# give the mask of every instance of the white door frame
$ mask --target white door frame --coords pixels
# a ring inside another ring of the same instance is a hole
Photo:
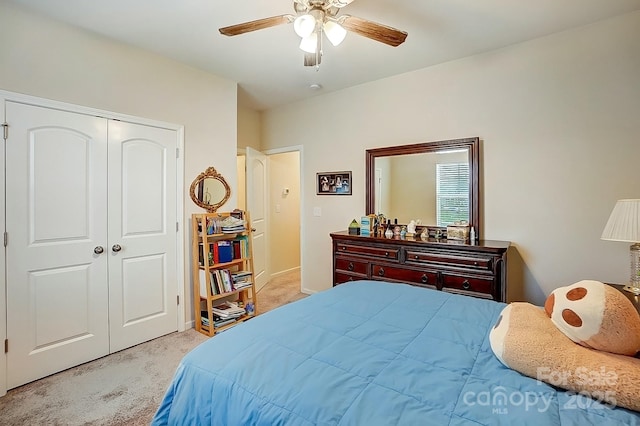
[[[293,152],[299,152],[300,182],[300,210],[299,214],[300,220],[300,267],[301,275],[300,273],[301,286],[300,290],[302,293],[309,294],[313,293],[313,292],[305,288],[304,284],[305,280],[304,276],[305,266],[305,260],[303,246],[304,248],[303,241],[305,241],[305,235],[306,231],[304,210],[305,202],[304,189],[305,191],[304,178],[305,175],[304,170],[304,158],[303,145],[292,146],[261,151],[268,157],[271,155]]]
[[[6,249],[5,244],[2,244],[2,254],[0,257],[0,343],[3,343],[0,347],[0,396],[6,395],[7,386],[7,357],[4,349],[4,343],[7,337],[7,326],[6,321],[7,317],[6,304]],[[2,227],[3,236],[6,229],[6,222],[5,213],[6,209],[5,182],[5,160],[6,142],[4,138],[4,132],[2,132],[2,148],[0,151],[0,163],[3,169],[0,175],[0,196],[2,201],[2,205],[0,209],[0,223]],[[5,104],[4,93],[1,94],[3,98],[0,104],[0,124],[5,123]]]
[[[189,301],[185,300],[184,271],[184,244],[184,148],[184,126],[176,124],[154,120],[52,100],[38,97],[0,90],[0,123],[4,123],[6,115],[5,110],[5,101],[10,101],[100,117],[167,129],[176,131],[178,139],[177,143],[176,184],[177,191],[176,214],[177,222],[176,243],[176,260],[177,270],[176,291],[180,301],[176,319],[178,332],[186,330],[185,315],[185,305]],[[6,296],[7,287],[6,278],[6,249],[3,243],[3,250],[0,262],[0,341],[0,396],[5,395],[7,390],[7,372],[6,355],[3,347],[7,337]],[[4,169],[5,161],[5,141],[3,136],[0,157],[0,163],[3,168],[0,178],[0,195],[4,205],[0,209],[0,223],[5,234],[7,232],[5,213],[6,206],[5,175]]]

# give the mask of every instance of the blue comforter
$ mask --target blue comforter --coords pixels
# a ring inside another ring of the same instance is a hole
[[[425,425],[498,424],[539,425],[640,425],[640,414],[620,408],[611,408],[591,399],[563,391],[524,376],[503,366],[492,353],[487,336],[505,304],[404,285],[372,281],[361,281],[342,285],[264,314],[204,342],[184,357],[153,421],[153,425]]]

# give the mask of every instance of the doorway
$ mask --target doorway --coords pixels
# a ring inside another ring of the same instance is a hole
[[[262,185],[262,179],[256,178],[255,171],[261,168],[251,164],[254,160],[252,155],[244,150],[239,151],[238,160],[238,178],[240,189],[238,199],[239,206],[245,206],[253,218],[251,204],[263,199],[265,215],[265,251],[267,280],[258,290],[265,286],[280,286],[279,283],[286,282],[289,290],[281,289],[288,294],[281,294],[283,300],[294,299],[304,289],[301,277],[301,242],[303,225],[302,220],[302,146],[285,148],[266,151],[260,154],[266,158],[264,172],[264,196],[256,195]],[[298,285],[290,286],[293,279]],[[253,187],[242,188],[246,185]]]

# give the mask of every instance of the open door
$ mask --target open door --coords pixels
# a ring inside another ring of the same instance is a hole
[[[269,275],[267,269],[267,214],[268,210],[267,205],[267,175],[268,171],[266,155],[247,146],[246,151],[246,180],[247,210],[250,214],[251,226],[254,229],[252,233],[253,243],[253,253],[254,275],[256,290],[258,291],[269,281]]]

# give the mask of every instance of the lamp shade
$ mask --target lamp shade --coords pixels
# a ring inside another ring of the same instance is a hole
[[[631,242],[634,243],[640,242],[640,199],[625,199],[618,200],[603,231],[601,238],[603,240]]]
[[[308,36],[302,39],[299,46],[301,50],[302,50],[308,53],[312,53],[312,54],[317,52],[317,46],[318,34],[314,32]]]
[[[327,20],[323,25],[324,31],[327,37],[333,45],[333,46],[337,46],[343,42],[346,36],[347,32],[342,26],[335,22],[331,20]]]
[[[298,36],[303,38],[307,37],[313,33],[316,27],[316,19],[310,14],[305,14],[297,17],[294,22],[294,30]]]

